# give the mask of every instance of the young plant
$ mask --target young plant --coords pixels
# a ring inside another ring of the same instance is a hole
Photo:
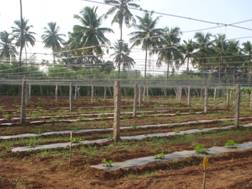
[[[33,137],[29,139],[28,142],[28,146],[31,147],[35,147],[38,143],[38,139],[35,137]]]
[[[228,140],[225,144],[224,146],[227,148],[237,148],[237,143],[233,140]]]
[[[113,164],[112,160],[108,160],[104,159],[103,158],[102,163],[104,166],[110,168],[108,167],[113,167],[112,162]]]
[[[194,147],[194,151],[198,154],[207,154],[207,150],[203,147],[205,146],[201,144],[196,144]]]
[[[162,151],[162,153],[160,153],[156,155],[155,156],[156,161],[157,160],[161,160],[165,159],[165,155]]]
[[[137,129],[137,125],[130,126],[133,128],[131,129]]]
[[[75,143],[80,143],[81,139],[80,137],[72,137],[70,140],[70,142]]]

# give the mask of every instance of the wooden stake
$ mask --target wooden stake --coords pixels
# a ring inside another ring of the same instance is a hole
[[[115,81],[114,86],[114,116],[113,133],[113,138],[114,142],[118,142],[120,139],[120,112],[121,96],[120,85],[120,81]]]
[[[69,86],[69,110],[71,113],[72,109],[72,83],[70,83]]]
[[[190,106],[191,106],[191,87],[189,85],[187,95],[187,105]]]
[[[27,85],[26,84],[26,80],[24,79],[22,80],[21,93],[21,99],[20,114],[20,122],[21,126],[23,124],[25,124],[26,120],[26,96],[27,88],[26,90]]]
[[[214,88],[214,102],[216,100],[217,90],[218,89]]]
[[[94,85],[92,85],[91,88],[91,103],[95,102],[94,101]]]
[[[235,126],[238,127],[239,127],[240,110],[240,86],[238,83],[236,86],[236,94],[235,99],[236,97],[235,102]]]
[[[207,113],[208,111],[208,89],[209,88],[205,87],[204,92],[204,113]]]
[[[57,103],[58,99],[58,85],[56,85],[55,88],[55,100]]]
[[[134,91],[134,95],[133,99],[134,97],[133,102],[133,116],[135,119],[136,115],[137,109],[137,104],[138,90],[138,86],[139,85],[135,84]]]
[[[69,141],[70,139],[69,152],[69,164],[71,164],[72,151],[72,147],[73,135],[72,131],[70,131],[70,136]]]

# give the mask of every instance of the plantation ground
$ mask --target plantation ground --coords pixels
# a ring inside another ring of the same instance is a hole
[[[30,153],[12,153],[11,148],[19,146],[30,146],[63,142],[69,141],[69,136],[63,135],[0,141],[0,188],[47,188],[63,189],[68,188],[72,189],[105,188],[129,188],[172,188],[177,189],[190,188],[195,189],[200,187],[202,182],[202,171],[199,165],[202,159],[192,158],[177,162],[147,165],[130,170],[119,171],[112,173],[97,171],[89,166],[99,164],[104,158],[113,162],[119,162],[134,158],[183,150],[192,150],[195,144],[202,144],[206,147],[216,146],[223,146],[227,140],[234,140],[238,143],[252,141],[252,128],[236,128],[227,130],[210,132],[202,134],[194,134],[161,138],[151,138],[138,141],[122,141],[117,144],[110,142],[103,145],[81,146],[73,148],[71,155],[71,163],[69,163],[70,154],[69,149],[47,150]],[[194,98],[190,109],[185,103],[179,104],[172,99],[160,98],[152,98],[141,107],[141,111],[150,110],[166,110],[170,113],[192,112],[188,115],[161,116],[157,113],[141,113],[141,117],[135,119],[129,116],[122,119],[121,125],[133,128],[121,132],[122,136],[131,136],[143,134],[166,132],[175,132],[192,129],[200,129],[232,125],[234,121],[223,121],[207,124],[185,125],[171,128],[167,127],[146,129],[136,127],[142,125],[168,123],[178,123],[196,120],[208,120],[233,117],[233,106],[226,107],[224,98],[219,98],[215,101],[209,98],[209,114],[195,114],[194,112],[203,110],[201,98]],[[243,189],[252,188],[252,151],[238,153],[227,154],[220,157],[210,158],[210,165],[207,177],[207,187],[215,189],[227,188],[236,189]],[[72,123],[63,123],[54,118],[55,123],[35,125],[0,127],[1,136],[25,133],[40,133],[48,131],[55,131],[100,128],[112,128],[113,120],[87,121],[80,121]],[[58,104],[58,110],[51,110],[45,105],[46,101],[53,103],[50,99],[41,97],[39,108],[35,108],[37,99],[33,98],[30,102],[30,113],[36,119],[42,116],[63,115],[70,114],[67,110],[62,111],[62,107],[67,107],[67,99],[61,99],[62,106]],[[108,108],[94,109],[83,108],[89,99],[84,97],[74,103],[80,108],[70,113],[78,116],[80,113],[101,112],[112,112],[112,100],[103,103],[102,98],[88,105],[93,107],[108,106]],[[73,137],[83,140],[106,138],[111,138],[112,132],[105,132],[97,133],[93,132],[88,134],[78,134]],[[252,114],[249,109],[246,97],[242,99],[241,117],[248,117]],[[124,104],[129,106],[122,111],[131,111],[132,101],[124,98]],[[12,97],[4,97],[6,103],[2,107],[3,111],[7,107]],[[241,120],[241,124],[252,123],[252,119]],[[18,107],[18,99],[16,105],[12,107],[12,111],[16,111]],[[3,119],[6,113],[2,112]],[[107,118],[103,114],[101,118]]]

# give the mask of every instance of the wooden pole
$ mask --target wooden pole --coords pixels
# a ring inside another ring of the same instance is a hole
[[[138,107],[141,108],[142,100],[143,91],[141,86],[139,86],[138,95]]]
[[[56,85],[55,88],[55,100],[57,103],[58,99],[58,85]]]
[[[121,96],[120,85],[120,81],[115,81],[114,86],[114,116],[113,133],[113,140],[114,142],[118,142],[120,139],[120,112]]]
[[[138,86],[139,85],[135,84],[134,88],[134,92],[133,107],[133,115],[134,119],[136,116],[137,108],[137,104],[138,90]]]
[[[207,113],[208,111],[208,87],[205,87],[204,92],[204,113]]]
[[[69,86],[69,110],[71,113],[72,109],[72,83],[70,83]]]
[[[187,105],[190,106],[191,106],[191,87],[189,85],[188,89],[187,98]]]
[[[240,110],[240,86],[238,83],[236,86],[236,94],[235,99],[236,97],[235,102],[235,126],[238,127],[239,127]]]
[[[226,103],[227,109],[229,107],[230,103],[230,93],[229,89],[226,89]]]
[[[214,88],[214,102],[216,100],[217,90],[217,88]]]
[[[250,93],[250,110],[252,110],[252,90]]]
[[[91,88],[91,103],[95,102],[94,101],[94,85],[92,85]]]
[[[26,120],[26,93],[27,91],[26,86],[27,88],[26,84],[26,80],[24,79],[22,80],[21,93],[21,100],[20,115],[20,124],[25,124]]]
[[[106,99],[107,95],[107,89],[108,88],[104,87],[104,101]]]
[[[74,100],[77,100],[78,87],[79,86],[75,85],[74,96]]]

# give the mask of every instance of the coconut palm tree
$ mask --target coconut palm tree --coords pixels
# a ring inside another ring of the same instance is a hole
[[[187,66],[186,65],[187,69],[187,73],[189,73],[189,67],[190,61],[193,57],[193,53],[195,48],[195,45],[193,41],[191,40],[187,40],[189,41],[184,40],[182,46],[180,47],[181,51],[182,52],[184,56],[184,60],[183,62],[187,61],[186,62]]]
[[[130,48],[129,48],[127,43],[119,41],[115,43],[114,47],[112,47],[112,48],[114,52],[112,55],[114,57],[113,60],[118,68],[118,77],[120,77],[120,73],[121,67],[122,65],[122,70],[128,69],[132,67],[135,63],[134,59],[129,56],[130,52]]]
[[[167,65],[167,78],[168,80],[170,70],[170,66],[173,66],[173,69],[180,66],[181,61],[183,58],[182,54],[179,48],[180,38],[181,33],[179,28],[177,27],[174,28],[166,28],[164,29],[163,38],[157,49],[158,50],[154,49],[154,53],[157,53],[158,58],[157,63],[158,66],[160,66],[164,61]]]
[[[133,14],[131,13],[130,8],[137,8],[141,7],[137,4],[133,2],[136,0],[105,0],[104,2],[107,4],[112,5],[112,6],[105,15],[105,17],[109,16],[109,15],[113,14],[114,16],[112,20],[112,25],[113,23],[117,23],[119,24],[120,32],[120,41],[123,41],[123,23],[125,23],[128,27],[135,23],[135,19]]]
[[[130,37],[131,44],[132,42],[132,47],[141,45],[143,50],[145,51],[145,61],[144,78],[146,78],[147,69],[148,51],[149,50],[152,48],[157,47],[161,40],[164,30],[160,28],[156,28],[157,23],[159,19],[159,17],[154,18],[152,17],[152,13],[146,12],[145,13],[143,17],[136,16],[139,23],[135,25],[135,27],[137,30],[137,31],[130,33],[131,39]]]
[[[249,81],[251,81],[252,67],[251,69],[252,64],[251,66],[252,62],[251,60],[252,56],[252,43],[249,41],[245,42],[241,45],[243,46],[242,51],[246,56],[247,54],[247,57],[245,59],[247,63],[248,71],[248,75]]]
[[[213,55],[212,42],[213,44],[212,38],[211,40],[212,35],[210,33],[206,33],[206,34],[198,32],[199,33],[196,33],[194,37],[196,41],[195,40],[195,45],[196,51],[194,55],[194,58],[193,63],[196,63],[200,69],[201,68],[204,71],[211,69],[211,68],[208,64],[209,60],[208,57],[212,55]]]
[[[33,27],[33,26],[28,24],[29,21],[24,19],[22,21],[18,20],[14,22],[15,26],[13,27],[12,28],[13,33],[14,37],[16,40],[16,45],[22,49],[24,48],[25,49],[26,59],[27,61],[27,49],[26,49],[29,45],[34,46],[36,40],[34,36],[35,34],[35,32],[30,31]]]
[[[2,32],[0,32],[0,58],[8,59],[8,60],[11,64],[11,59],[16,56],[17,53],[16,48],[13,44],[12,41],[13,43],[13,37],[6,31]]]
[[[52,49],[53,57],[53,62],[55,65],[55,52],[61,48],[64,43],[64,39],[62,37],[65,35],[59,33],[59,29],[60,29],[55,22],[50,22],[49,24],[48,22],[48,27],[45,27],[44,30],[44,34],[42,36],[43,42],[45,46],[45,47],[50,48]]]
[[[87,49],[88,54],[102,54],[102,50],[101,46],[103,45],[110,44],[110,43],[109,39],[104,36],[106,35],[104,34],[113,32],[113,30],[109,28],[103,27],[101,27],[102,23],[102,16],[98,16],[97,13],[97,7],[85,7],[80,13],[79,15],[75,15],[74,18],[76,18],[80,23],[80,25],[75,25],[71,34],[70,32],[70,38],[69,45],[72,46],[87,47],[91,46],[95,46],[95,48]]]

